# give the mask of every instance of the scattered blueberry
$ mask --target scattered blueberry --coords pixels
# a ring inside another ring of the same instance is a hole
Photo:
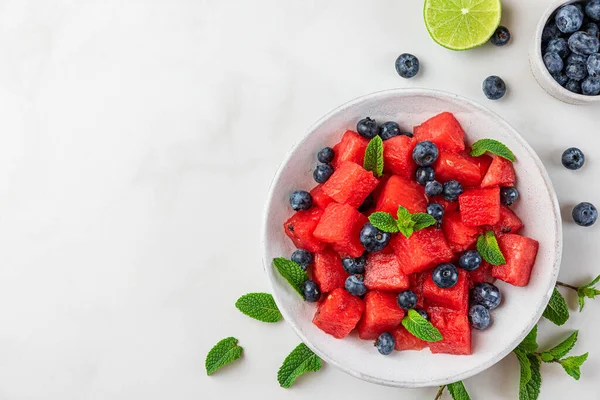
[[[555,81],[561,85],[561,86],[565,86],[569,79],[563,72],[560,72],[560,73],[552,75]]]
[[[451,288],[455,286],[457,282],[459,277],[457,267],[450,263],[444,263],[437,266],[432,273],[432,278],[434,283],[440,288]]]
[[[303,284],[302,289],[303,294],[306,301],[311,302],[316,302],[320,299],[321,295],[320,290],[318,286],[314,281],[310,280],[306,280]]]
[[[585,8],[585,12],[587,16],[591,19],[596,21],[600,21],[600,0],[593,0],[588,2]]]
[[[365,199],[361,205],[357,210],[363,213],[371,209],[375,204],[375,202],[372,194],[369,194]]]
[[[600,54],[593,54],[588,57],[586,64],[587,69],[589,76],[593,78],[597,78],[600,77]]]
[[[293,210],[297,211],[302,210],[307,210],[311,208],[313,203],[312,196],[308,192],[301,190],[295,191],[291,194],[290,199],[290,204]]]
[[[592,36],[600,38],[600,30],[599,26],[595,23],[594,22],[590,22],[583,27],[584,32],[585,31]]]
[[[546,53],[557,53],[560,57],[564,59],[568,56],[570,52],[567,41],[563,38],[556,38],[549,41],[546,47]]]
[[[333,149],[329,147],[324,148],[318,152],[317,157],[318,161],[322,163],[327,164],[331,163],[334,159],[335,153]]]
[[[315,169],[313,173],[313,177],[316,182],[319,183],[324,183],[330,178],[334,171],[333,167],[331,165],[327,164],[319,164]]]
[[[418,58],[411,54],[401,54],[396,60],[395,65],[396,70],[399,75],[404,78],[411,78],[415,76],[419,71],[419,62]]]
[[[429,204],[428,204],[426,209],[427,213],[433,217],[438,223],[441,222],[444,214],[444,210],[443,206],[437,203],[431,203]]]
[[[374,252],[379,251],[383,249],[388,245],[391,238],[391,234],[380,230],[374,226],[370,223],[366,223],[363,227],[360,232],[360,240],[362,244],[368,252]]]
[[[400,135],[400,129],[399,125],[395,122],[391,121],[390,121],[383,123],[380,127],[380,129],[379,134],[382,139],[383,140],[387,140],[393,137]]]
[[[589,57],[589,56],[577,54],[575,53],[570,53],[566,60],[567,65],[568,64],[577,63],[586,64]]]
[[[502,187],[500,192],[500,196],[502,204],[509,206],[513,204],[514,202],[518,200],[519,194],[517,189],[513,187]]]
[[[291,256],[291,260],[299,265],[305,270],[313,263],[314,259],[312,253],[306,250],[300,249],[295,251],[294,251]]]
[[[482,262],[482,258],[478,251],[474,250],[468,250],[462,254],[459,260],[459,266],[463,269],[468,271],[472,271],[476,270],[480,266]]]
[[[360,120],[357,125],[357,132],[362,136],[368,139],[371,139],[378,135],[379,129],[377,122],[369,117]]]
[[[598,216],[598,212],[594,205],[590,203],[586,202],[582,202],[575,206],[572,212],[572,216],[576,224],[584,227],[588,227],[592,225],[596,222]]]
[[[581,94],[582,93],[581,89],[581,85],[579,81],[574,80],[570,79],[565,86],[566,89],[572,92],[577,94]]]
[[[342,258],[342,265],[345,271],[350,274],[353,275],[359,274],[363,274],[365,270],[366,260],[365,255],[357,258],[348,257]]]
[[[429,182],[434,180],[435,178],[435,172],[433,168],[429,166],[430,167],[421,167],[417,168],[415,175],[416,175],[416,180],[419,184],[424,186],[425,185]]]
[[[345,289],[351,294],[355,296],[361,296],[366,295],[367,289],[364,283],[364,279],[362,275],[351,275],[346,279],[345,284]]]
[[[425,310],[421,309],[415,309],[425,320],[429,320],[429,316]]]
[[[471,294],[471,298],[474,303],[481,305],[485,307],[490,310],[497,308],[500,304],[502,300],[502,296],[501,293],[497,287],[490,283],[485,282],[481,283],[477,283],[472,290]]]
[[[488,99],[493,100],[497,100],[501,98],[505,95],[506,91],[506,86],[504,81],[500,77],[496,76],[490,76],[485,79],[482,85],[483,92]]]
[[[394,349],[395,345],[395,340],[392,334],[388,333],[389,332],[384,332],[377,338],[375,342],[375,346],[381,355],[388,355],[392,353]]]
[[[459,182],[454,180],[450,180],[443,184],[443,195],[445,200],[453,202],[458,200],[458,197],[462,194],[464,190],[462,186]]]
[[[491,316],[489,310],[483,306],[478,304],[470,307],[469,313],[469,319],[473,328],[480,330],[485,330],[490,326],[491,322]]]
[[[417,144],[413,150],[412,157],[416,164],[420,166],[429,166],[433,164],[437,160],[439,153],[437,146],[433,143],[429,141],[424,141]]]
[[[565,5],[559,9],[557,13],[555,18],[556,24],[559,30],[564,33],[572,33],[578,31],[581,27],[583,23],[583,14],[580,9],[573,5]]]
[[[600,50],[600,39],[585,32],[580,31],[571,35],[568,40],[568,44],[571,51],[577,54],[584,55],[590,55],[596,53]]]
[[[429,198],[436,196],[441,195],[443,191],[443,186],[440,182],[436,181],[431,181],[426,183],[425,189],[425,193]]]
[[[581,83],[582,94],[590,96],[595,96],[599,94],[600,94],[600,77],[596,78],[588,77]]]
[[[561,57],[556,53],[551,52],[544,54],[543,59],[545,65],[548,70],[551,74],[556,74],[560,73],[563,69],[564,63]]]
[[[555,23],[553,21],[549,21],[549,23],[544,27],[542,35],[542,43],[544,44],[555,38],[560,37],[562,34]]]
[[[414,292],[410,290],[406,290],[398,295],[397,302],[400,307],[401,308],[406,311],[407,311],[416,307],[417,303],[417,296]]]
[[[564,151],[562,155],[562,163],[565,168],[572,170],[578,170],[584,165],[585,161],[585,157],[583,153],[580,149],[572,147]]]
[[[578,63],[574,63],[572,64],[568,64],[565,69],[565,73],[568,78],[571,79],[578,81],[583,80],[587,75],[587,69],[585,65],[583,64]]]
[[[503,26],[499,26],[496,30],[492,37],[491,36],[490,41],[493,45],[498,46],[503,46],[507,44],[510,40],[511,36],[510,32],[507,28]]]

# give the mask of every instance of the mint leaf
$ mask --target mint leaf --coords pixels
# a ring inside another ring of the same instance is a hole
[[[454,400],[471,400],[471,399],[462,381],[460,381],[447,385],[447,388],[451,395]]]
[[[240,358],[242,354],[243,348],[237,345],[238,341],[235,337],[228,337],[217,343],[209,352],[205,361],[205,366],[207,375],[211,375],[219,369],[224,366]]]
[[[364,161],[363,165],[366,170],[373,172],[375,177],[381,177],[383,173],[384,162],[383,155],[383,142],[380,136],[376,136],[370,140],[365,152]]]
[[[286,388],[290,388],[299,376],[307,372],[316,372],[322,368],[322,363],[320,358],[315,354],[303,343],[301,343],[288,355],[279,369],[277,376],[278,381],[281,387]]]
[[[585,287],[590,288],[594,286],[599,282],[600,282],[600,276],[599,274],[596,278],[586,285],[585,286]]]
[[[534,353],[538,349],[537,338],[537,334],[538,328],[536,324],[533,328],[518,346],[517,348],[527,354]]]
[[[399,230],[406,238],[410,238],[410,236],[414,233],[414,229],[415,223],[412,219],[410,212],[403,206],[399,206],[397,214],[398,218],[397,223]]]
[[[438,329],[425,319],[415,310],[411,308],[402,321],[402,324],[411,334],[420,339],[429,342],[437,342],[443,340],[443,337]]]
[[[567,374],[568,374],[576,380],[579,380],[581,375],[580,368],[587,359],[589,353],[585,353],[585,354],[578,356],[569,357],[559,361],[559,362]]]
[[[473,144],[471,154],[473,156],[480,156],[487,152],[489,152],[513,162],[515,161],[514,155],[508,147],[502,143],[496,140],[490,139],[481,139]]]
[[[477,249],[483,259],[494,266],[506,264],[506,261],[499,247],[497,240],[493,231],[488,231],[484,234],[479,236],[477,243]]]
[[[530,378],[528,382],[520,389],[519,394],[519,400],[537,400],[539,396],[542,380],[540,369],[540,362],[538,358],[533,355],[528,355],[527,358],[530,364]]]
[[[249,293],[242,296],[236,301],[235,305],[238,310],[250,317],[263,322],[272,323],[280,321],[282,316],[271,294],[265,293]]]
[[[371,224],[382,231],[390,233],[395,233],[399,231],[397,222],[392,215],[386,212],[375,212],[369,216],[369,220]]]
[[[524,389],[531,379],[532,375],[531,368],[531,363],[529,359],[527,354],[521,350],[517,348],[514,352],[519,362],[520,366],[520,390]]]
[[[434,217],[426,213],[414,213],[416,214],[412,214],[411,218],[415,225],[413,226],[414,231],[417,231],[428,227],[436,224],[436,221]]]
[[[307,279],[308,281],[308,275],[299,265],[292,261],[284,258],[276,258],[272,261],[274,265],[282,277],[287,280],[290,285],[303,297],[302,286]]]
[[[556,287],[554,290],[550,300],[546,308],[543,313],[543,317],[549,320],[555,324],[559,326],[563,325],[569,318],[569,313],[567,305],[565,300]]]
[[[559,344],[553,348],[547,351],[541,353],[542,360],[545,362],[550,362],[561,359],[569,353],[576,343],[578,338],[578,331],[574,331],[569,337]]]
[[[577,292],[578,296],[579,308],[580,313],[583,309],[585,304],[585,299],[586,297],[592,299],[593,299],[598,295],[600,294],[600,290],[586,286],[587,287],[582,287],[578,288]]]

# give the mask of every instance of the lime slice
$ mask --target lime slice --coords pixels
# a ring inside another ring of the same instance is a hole
[[[433,40],[442,46],[452,50],[467,50],[485,44],[493,34],[500,23],[502,9],[501,0],[425,0],[424,17],[426,26]]]

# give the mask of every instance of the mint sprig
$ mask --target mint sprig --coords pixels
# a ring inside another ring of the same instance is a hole
[[[228,337],[218,342],[209,352],[205,360],[205,365],[206,371],[209,376],[224,366],[240,358],[242,354],[243,348],[238,345],[238,340],[233,337]]]
[[[569,357],[562,360],[557,361],[563,368],[568,374],[576,380],[579,380],[581,375],[580,368],[585,361],[587,360],[589,353],[585,353],[585,354],[578,356]]]
[[[488,231],[484,234],[479,236],[477,243],[477,249],[480,254],[485,261],[495,266],[506,264],[506,260],[504,256],[499,247],[497,240],[493,231]]]
[[[504,158],[512,162],[516,161],[514,155],[508,147],[502,143],[496,140],[492,139],[481,139],[472,145],[471,155],[477,157],[489,152],[496,155]]]
[[[471,400],[471,399],[462,381],[459,381],[448,385],[448,390],[454,400]]]
[[[417,231],[436,224],[436,220],[431,215],[424,213],[419,213],[411,214],[404,206],[399,206],[396,219],[395,220],[391,214],[384,212],[375,212],[368,217],[372,225],[384,232],[392,233],[401,232],[406,238],[410,238],[413,233]]]
[[[572,349],[575,345],[578,339],[578,331],[574,331],[568,338],[551,349],[543,352],[540,354],[542,361],[547,363],[559,360],[568,354]]]
[[[384,163],[383,152],[383,142],[380,136],[376,136],[372,139],[371,139],[366,149],[364,159],[363,166],[367,171],[371,171],[374,175],[374,176],[380,178],[383,174]]]
[[[394,233],[399,232],[398,222],[392,217],[392,215],[386,212],[375,212],[369,216],[369,220],[371,224],[382,231],[390,233]]]
[[[429,342],[438,342],[444,339],[439,330],[417,312],[413,309],[410,309],[402,321],[402,324],[410,334],[422,340]]]
[[[552,295],[548,304],[546,308],[543,313],[543,317],[549,320],[555,324],[559,326],[563,325],[569,318],[569,311],[565,300],[557,288],[554,288]]]
[[[272,323],[278,322],[283,318],[271,294],[265,293],[249,293],[242,296],[236,301],[235,305],[238,310],[250,317],[263,322]]]
[[[296,292],[303,296],[302,286],[307,279],[308,281],[308,276],[306,272],[296,263],[290,260],[281,257],[273,259],[273,264],[278,271],[281,276],[289,283]]]
[[[587,284],[578,287],[558,281],[557,284],[559,286],[565,287],[575,291],[578,297],[579,311],[581,312],[585,305],[585,298],[594,299],[600,294],[600,290],[596,289],[596,285],[600,282],[600,275]]]
[[[320,358],[314,353],[303,343],[301,343],[286,357],[278,372],[277,377],[280,387],[287,388],[291,387],[298,377],[307,372],[316,372],[322,368],[322,363]]]

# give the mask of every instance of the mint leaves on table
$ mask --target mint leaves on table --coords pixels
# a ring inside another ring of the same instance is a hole
[[[569,337],[562,342],[551,349],[543,352],[540,355],[542,361],[546,362],[550,362],[561,359],[570,352],[576,343],[578,338],[578,331],[574,331]]]
[[[384,163],[383,152],[383,142],[380,136],[376,136],[372,139],[371,139],[365,151],[364,161],[363,165],[364,169],[373,173],[375,177],[380,178],[383,174]]]
[[[585,305],[585,298],[593,299],[600,294],[600,290],[596,289],[595,287],[600,281],[600,275],[599,275],[589,283],[578,287],[561,282],[557,282],[557,285],[568,288],[575,291],[578,297],[579,311],[581,312]]]
[[[209,352],[205,360],[205,366],[207,375],[211,375],[219,369],[228,364],[240,358],[243,350],[242,347],[237,344],[238,340],[233,337],[228,337],[218,342]]]
[[[273,264],[283,278],[287,280],[292,287],[297,292],[303,297],[302,286],[307,279],[308,281],[308,276],[306,272],[296,263],[292,261],[285,258],[280,257],[273,260]]]
[[[427,320],[421,316],[418,312],[413,309],[410,309],[402,321],[402,324],[410,334],[422,340],[429,342],[438,342],[444,339],[439,330],[435,327]]]
[[[576,380],[579,380],[581,375],[580,368],[585,361],[587,360],[589,353],[585,353],[585,354],[578,356],[569,357],[562,360],[557,361],[563,368],[568,374]]]
[[[549,302],[546,308],[543,313],[543,317],[549,320],[555,324],[559,326],[563,325],[569,318],[569,311],[566,302],[564,298],[555,286]]]
[[[477,241],[477,249],[480,254],[485,261],[495,266],[499,265],[506,264],[506,260],[504,256],[499,247],[497,240],[493,231],[488,231],[484,234],[480,235]]]
[[[471,400],[471,399],[462,381],[457,382],[453,383],[447,385],[441,386],[434,400],[438,400],[441,399],[444,390],[446,387],[454,400]]]
[[[508,147],[502,143],[496,140],[490,139],[481,139],[472,145],[471,155],[477,157],[489,152],[513,162],[515,161],[514,155]]]
[[[249,293],[242,296],[236,301],[235,305],[238,310],[250,317],[263,322],[272,323],[280,321],[282,316],[271,294],[265,293]]]
[[[300,343],[286,358],[278,371],[277,378],[281,387],[286,388],[291,387],[298,377],[303,374],[309,372],[316,372],[322,368],[322,363],[320,358],[314,353],[303,343]]]
[[[414,232],[436,224],[436,220],[431,215],[424,213],[419,213],[411,214],[405,207],[399,206],[396,219],[390,214],[386,212],[376,212],[369,216],[369,220],[372,225],[384,232],[393,233],[400,232],[408,239]]]

